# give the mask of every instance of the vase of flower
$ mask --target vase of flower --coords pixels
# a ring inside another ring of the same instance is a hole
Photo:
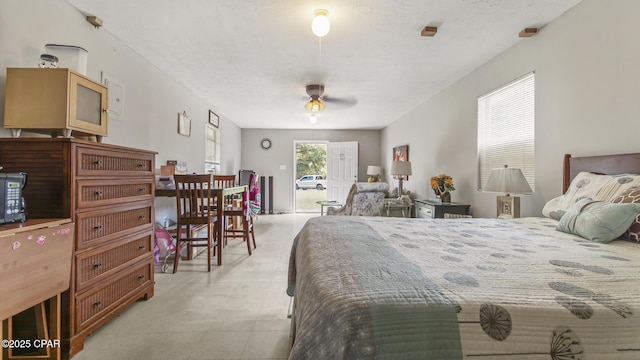
[[[454,191],[455,189],[453,182],[452,177],[444,173],[436,176],[431,177],[430,182],[433,190],[437,197],[444,203],[451,203],[451,191]]]

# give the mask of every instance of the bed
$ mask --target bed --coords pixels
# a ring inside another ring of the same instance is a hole
[[[508,220],[494,219],[416,219],[369,217],[317,217],[309,220],[294,240],[291,252],[287,293],[294,298],[292,322],[293,344],[289,359],[640,359],[640,244],[628,234],[640,219],[637,198],[626,196],[640,187],[640,176],[618,174],[640,174],[640,153],[577,158],[565,156],[563,187],[565,194],[549,202],[543,211],[546,216]],[[634,218],[623,235],[628,240],[598,238],[623,216],[616,213],[613,219],[601,215],[600,204],[608,209],[633,208]],[[577,227],[585,219],[590,228],[603,219],[607,229],[591,232],[574,228],[557,231],[558,226],[569,217]],[[591,208],[597,209],[597,219],[582,216],[593,215]]]

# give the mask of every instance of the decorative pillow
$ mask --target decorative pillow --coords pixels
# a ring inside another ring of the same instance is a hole
[[[640,187],[634,187],[627,190],[617,197],[612,200],[612,203],[640,203]],[[640,242],[640,213],[635,219],[628,230],[622,235],[623,238],[637,242]]]
[[[584,198],[590,198],[597,201],[601,201],[610,202],[627,190],[633,187],[640,187],[640,175],[632,174],[604,175],[587,172],[580,172],[572,181],[566,193],[550,200],[546,203],[542,211],[544,216],[559,220],[568,209],[578,201]]]
[[[357,192],[359,193],[366,192],[388,192],[389,188],[389,184],[382,182],[357,182],[355,184],[357,188]]]
[[[640,212],[640,203],[620,203],[616,204],[607,202],[595,201],[589,198],[585,198],[578,201],[562,216],[556,228],[557,230],[568,233],[575,234],[590,240],[603,243],[607,243],[617,238],[623,234],[635,220]]]

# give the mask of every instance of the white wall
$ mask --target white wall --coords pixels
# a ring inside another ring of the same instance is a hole
[[[113,36],[104,28],[96,29],[85,20],[85,16],[62,0],[1,0],[0,5],[0,85],[0,98],[4,99],[7,67],[36,67],[40,54],[45,51],[44,44],[51,43],[81,46],[88,51],[87,77],[100,82],[103,71],[125,84],[125,119],[108,122],[109,135],[102,142],[157,151],[156,167],[171,159],[187,161],[190,172],[204,172],[204,127],[208,120],[209,108],[221,116],[220,127],[222,138],[221,150],[222,156],[221,167],[222,171],[234,173],[239,170],[241,161],[240,128],[216,109],[214,100],[198,98],[183,86],[179,81],[164,74]],[[184,111],[192,118],[192,130],[190,138],[177,134],[178,113]],[[161,219],[175,211],[168,199],[159,199],[156,218]],[[8,130],[0,129],[0,137],[11,137]],[[0,104],[0,118],[4,116],[4,100]]]
[[[304,130],[242,129],[242,168],[253,170],[260,175],[273,176],[274,196],[273,208],[275,213],[282,212],[293,212],[294,190],[295,192],[293,167],[294,163],[294,141],[329,141],[334,142],[355,141],[359,142],[359,156],[358,175],[359,181],[366,181],[367,177],[366,173],[367,165],[380,165],[380,130]],[[272,147],[268,150],[261,149],[260,143],[263,138],[269,138],[272,142]],[[281,165],[285,166],[284,170],[279,169]]]
[[[434,197],[428,185],[428,178],[443,171],[452,176],[457,189],[452,195],[453,201],[471,204],[474,217],[495,217],[495,194],[477,192],[477,143],[476,139],[477,97],[531,71],[536,71],[536,194],[521,198],[522,216],[540,216],[545,202],[562,193],[562,157],[566,152],[578,156],[636,152],[640,151],[637,138],[640,127],[640,69],[638,65],[640,46],[636,36],[637,16],[640,12],[640,0],[586,0],[546,26],[534,37],[522,40],[515,46],[471,73],[441,93],[426,101],[383,130],[381,142],[382,162],[387,170],[391,159],[391,148],[398,145],[409,144],[414,176],[406,183],[406,188],[416,192],[418,198]]]

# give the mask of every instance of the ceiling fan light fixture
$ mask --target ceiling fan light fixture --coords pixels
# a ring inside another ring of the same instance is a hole
[[[309,100],[305,105],[305,108],[310,111],[313,112],[317,112],[323,109],[324,108],[324,104],[320,101],[316,99],[311,99],[313,100]]]
[[[315,114],[311,114],[309,117],[309,121],[312,125],[313,124],[317,123],[317,115]]]
[[[321,37],[327,35],[330,29],[330,23],[328,17],[328,11],[323,9],[319,9],[314,12],[314,18],[311,25],[312,31],[316,36]]]

